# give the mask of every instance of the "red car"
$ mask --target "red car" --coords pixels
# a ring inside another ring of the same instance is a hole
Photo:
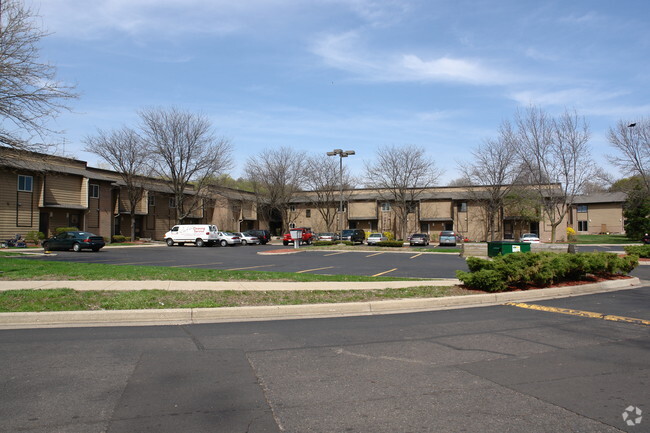
[[[311,244],[313,240],[313,234],[310,228],[294,228],[293,230],[302,230],[301,243],[304,244]],[[294,243],[290,232],[283,235],[283,245],[287,246],[291,243]]]

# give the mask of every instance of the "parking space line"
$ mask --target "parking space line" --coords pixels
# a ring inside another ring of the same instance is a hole
[[[326,256],[331,256],[341,254],[346,254],[347,252],[348,251],[345,251],[341,252],[337,252],[323,255]]]
[[[376,253],[365,256],[368,257],[366,258],[376,256],[381,254],[385,254],[385,252],[378,252]]]
[[[650,326],[650,320],[639,319],[593,312],[563,308],[550,307],[536,304],[516,303],[510,302],[505,304],[505,305],[534,310],[564,314],[596,319],[600,319],[609,321],[622,322],[648,326]]]
[[[374,277],[383,275],[394,271],[398,269],[399,268],[394,268],[392,269],[387,271],[372,275]]]
[[[321,270],[334,268],[334,266],[328,266],[330,267],[326,267],[310,269],[299,271],[295,272],[298,273],[304,273],[308,272]]]
[[[276,265],[271,264],[269,265],[260,265],[256,266],[244,267],[237,268],[225,269],[228,271],[232,271],[243,270],[259,268],[268,267],[272,267]]]
[[[169,267],[176,268],[194,267],[196,266],[206,266],[211,265],[222,264],[222,262],[212,262],[210,263],[200,264],[196,264],[178,265],[171,266]]]
[[[118,265],[130,265],[149,264],[156,264],[163,263],[176,262],[173,260],[167,260],[163,261],[151,261],[137,262],[133,262],[115,263]]]
[[[413,259],[418,257],[422,255],[424,253],[419,253],[415,255],[410,257],[409,259]]]

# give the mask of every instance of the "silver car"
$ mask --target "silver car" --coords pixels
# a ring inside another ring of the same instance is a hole
[[[367,240],[367,244],[369,245],[373,245],[377,243],[377,242],[386,241],[389,239],[381,233],[372,233],[368,236]]]
[[[252,244],[259,245],[260,243],[260,239],[252,235],[241,232],[234,233],[234,234],[240,237],[242,246],[243,245]]]
[[[226,232],[218,232],[218,242],[220,246],[224,246],[242,245],[242,239],[234,233]]]

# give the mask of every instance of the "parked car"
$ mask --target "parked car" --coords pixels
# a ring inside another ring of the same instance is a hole
[[[66,231],[44,241],[42,245],[43,245],[44,250],[71,250],[78,252],[84,249],[89,249],[96,252],[106,245],[103,237],[88,232],[78,231]]]
[[[323,233],[319,233],[318,236],[318,240],[323,241],[338,241],[339,237],[337,233],[327,232]]]
[[[244,232],[245,234],[257,237],[262,245],[263,245],[271,241],[271,235],[270,231],[266,230],[249,230]]]
[[[370,245],[375,245],[377,242],[386,241],[389,239],[381,233],[372,233],[368,236],[367,240],[367,244]]]
[[[234,233],[228,232],[218,232],[218,239],[219,245],[223,247],[227,246],[242,245],[242,239]]]
[[[457,237],[455,231],[446,230],[441,232],[440,231],[439,240],[439,245],[441,245],[456,246],[457,242]]]
[[[218,229],[216,225],[200,224],[191,225],[193,224],[180,224],[172,227],[164,236],[166,244],[171,247],[176,243],[181,246],[187,243],[194,243],[197,247],[208,246],[212,246],[218,242]]]
[[[251,244],[255,244],[259,245],[261,243],[260,242],[259,238],[245,232],[239,232],[233,233],[241,238],[241,244],[244,245]]]
[[[364,230],[358,229],[345,229],[347,230],[342,230],[341,239],[345,241],[349,241],[353,243],[359,243],[363,244],[365,238],[365,234]]]
[[[430,238],[428,234],[422,233],[418,233],[411,235],[409,239],[410,246],[417,245],[425,245],[423,246],[429,245],[430,241]]]
[[[540,240],[537,234],[531,233],[525,233],[523,234],[522,234],[519,240],[519,242],[532,243],[540,243]]]
[[[287,246],[287,245],[295,243],[291,236],[291,230],[302,230],[301,243],[304,244],[311,244],[313,240],[313,235],[311,229],[303,227],[301,228],[297,228],[291,229],[289,233],[284,234],[283,239],[283,245]]]

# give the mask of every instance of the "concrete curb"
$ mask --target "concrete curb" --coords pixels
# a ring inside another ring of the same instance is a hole
[[[534,301],[628,289],[633,288],[641,283],[638,277],[590,284],[526,291],[433,298],[428,298],[352,303],[273,306],[180,309],[100,311],[56,312],[38,313],[0,313],[0,329],[13,329],[47,327],[132,326],[171,325],[293,319],[338,317],[405,313],[500,305],[507,302]]]

